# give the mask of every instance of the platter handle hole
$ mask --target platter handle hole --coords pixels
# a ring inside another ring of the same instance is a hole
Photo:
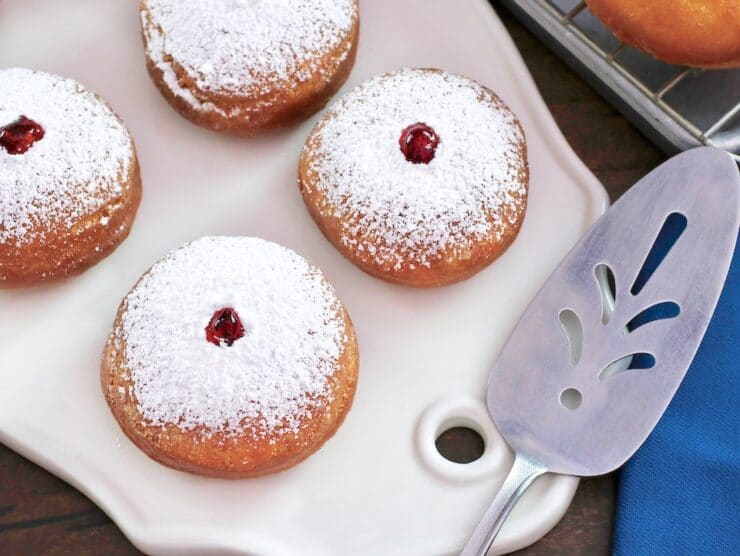
[[[437,450],[441,456],[452,462],[460,464],[467,464],[475,461],[481,458],[485,451],[485,442],[481,434],[471,428],[462,426],[455,426],[444,431],[436,438],[435,445]]]

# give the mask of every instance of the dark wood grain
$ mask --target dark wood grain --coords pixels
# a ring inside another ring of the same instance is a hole
[[[0,445],[0,553],[10,555],[104,554],[113,556],[139,554],[118,529],[92,502],[73,488],[6,448]],[[614,200],[639,178],[666,158],[562,63],[551,54],[501,7],[496,9],[521,52],[550,109],[572,147],[607,188]],[[574,501],[561,523],[540,542],[517,554],[536,555],[597,555],[609,553],[613,527],[616,486],[615,476],[582,481]]]

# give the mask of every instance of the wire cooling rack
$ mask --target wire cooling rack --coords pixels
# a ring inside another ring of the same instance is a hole
[[[702,145],[712,145],[730,152],[740,163],[740,70],[704,70],[664,64],[636,49],[624,45],[590,13],[585,2],[578,0],[500,0],[549,46],[603,94],[647,135],[669,153]]]

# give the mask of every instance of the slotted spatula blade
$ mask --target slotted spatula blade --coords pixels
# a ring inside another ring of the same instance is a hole
[[[509,511],[534,478],[546,472],[586,476],[605,474],[622,465],[641,445],[658,422],[680,384],[700,344],[718,300],[731,261],[740,223],[740,176],[733,158],[721,150],[705,147],[682,153],[654,170],[627,192],[587,233],[555,271],[526,310],[495,363],[488,386],[487,405],[497,427],[516,454],[514,466],[461,555],[469,556],[486,554]]]

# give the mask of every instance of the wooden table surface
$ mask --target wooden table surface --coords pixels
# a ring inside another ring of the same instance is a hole
[[[10,555],[104,554],[113,556],[139,554],[107,516],[81,493],[0,444],[0,553]],[[584,82],[555,57],[501,7],[497,11],[521,52],[545,100],[564,134],[578,155],[603,183],[613,200],[632,184],[666,158]],[[537,544],[516,554],[529,555],[596,555],[609,554],[613,527],[616,487],[615,476],[582,481],[572,505],[559,525]]]

